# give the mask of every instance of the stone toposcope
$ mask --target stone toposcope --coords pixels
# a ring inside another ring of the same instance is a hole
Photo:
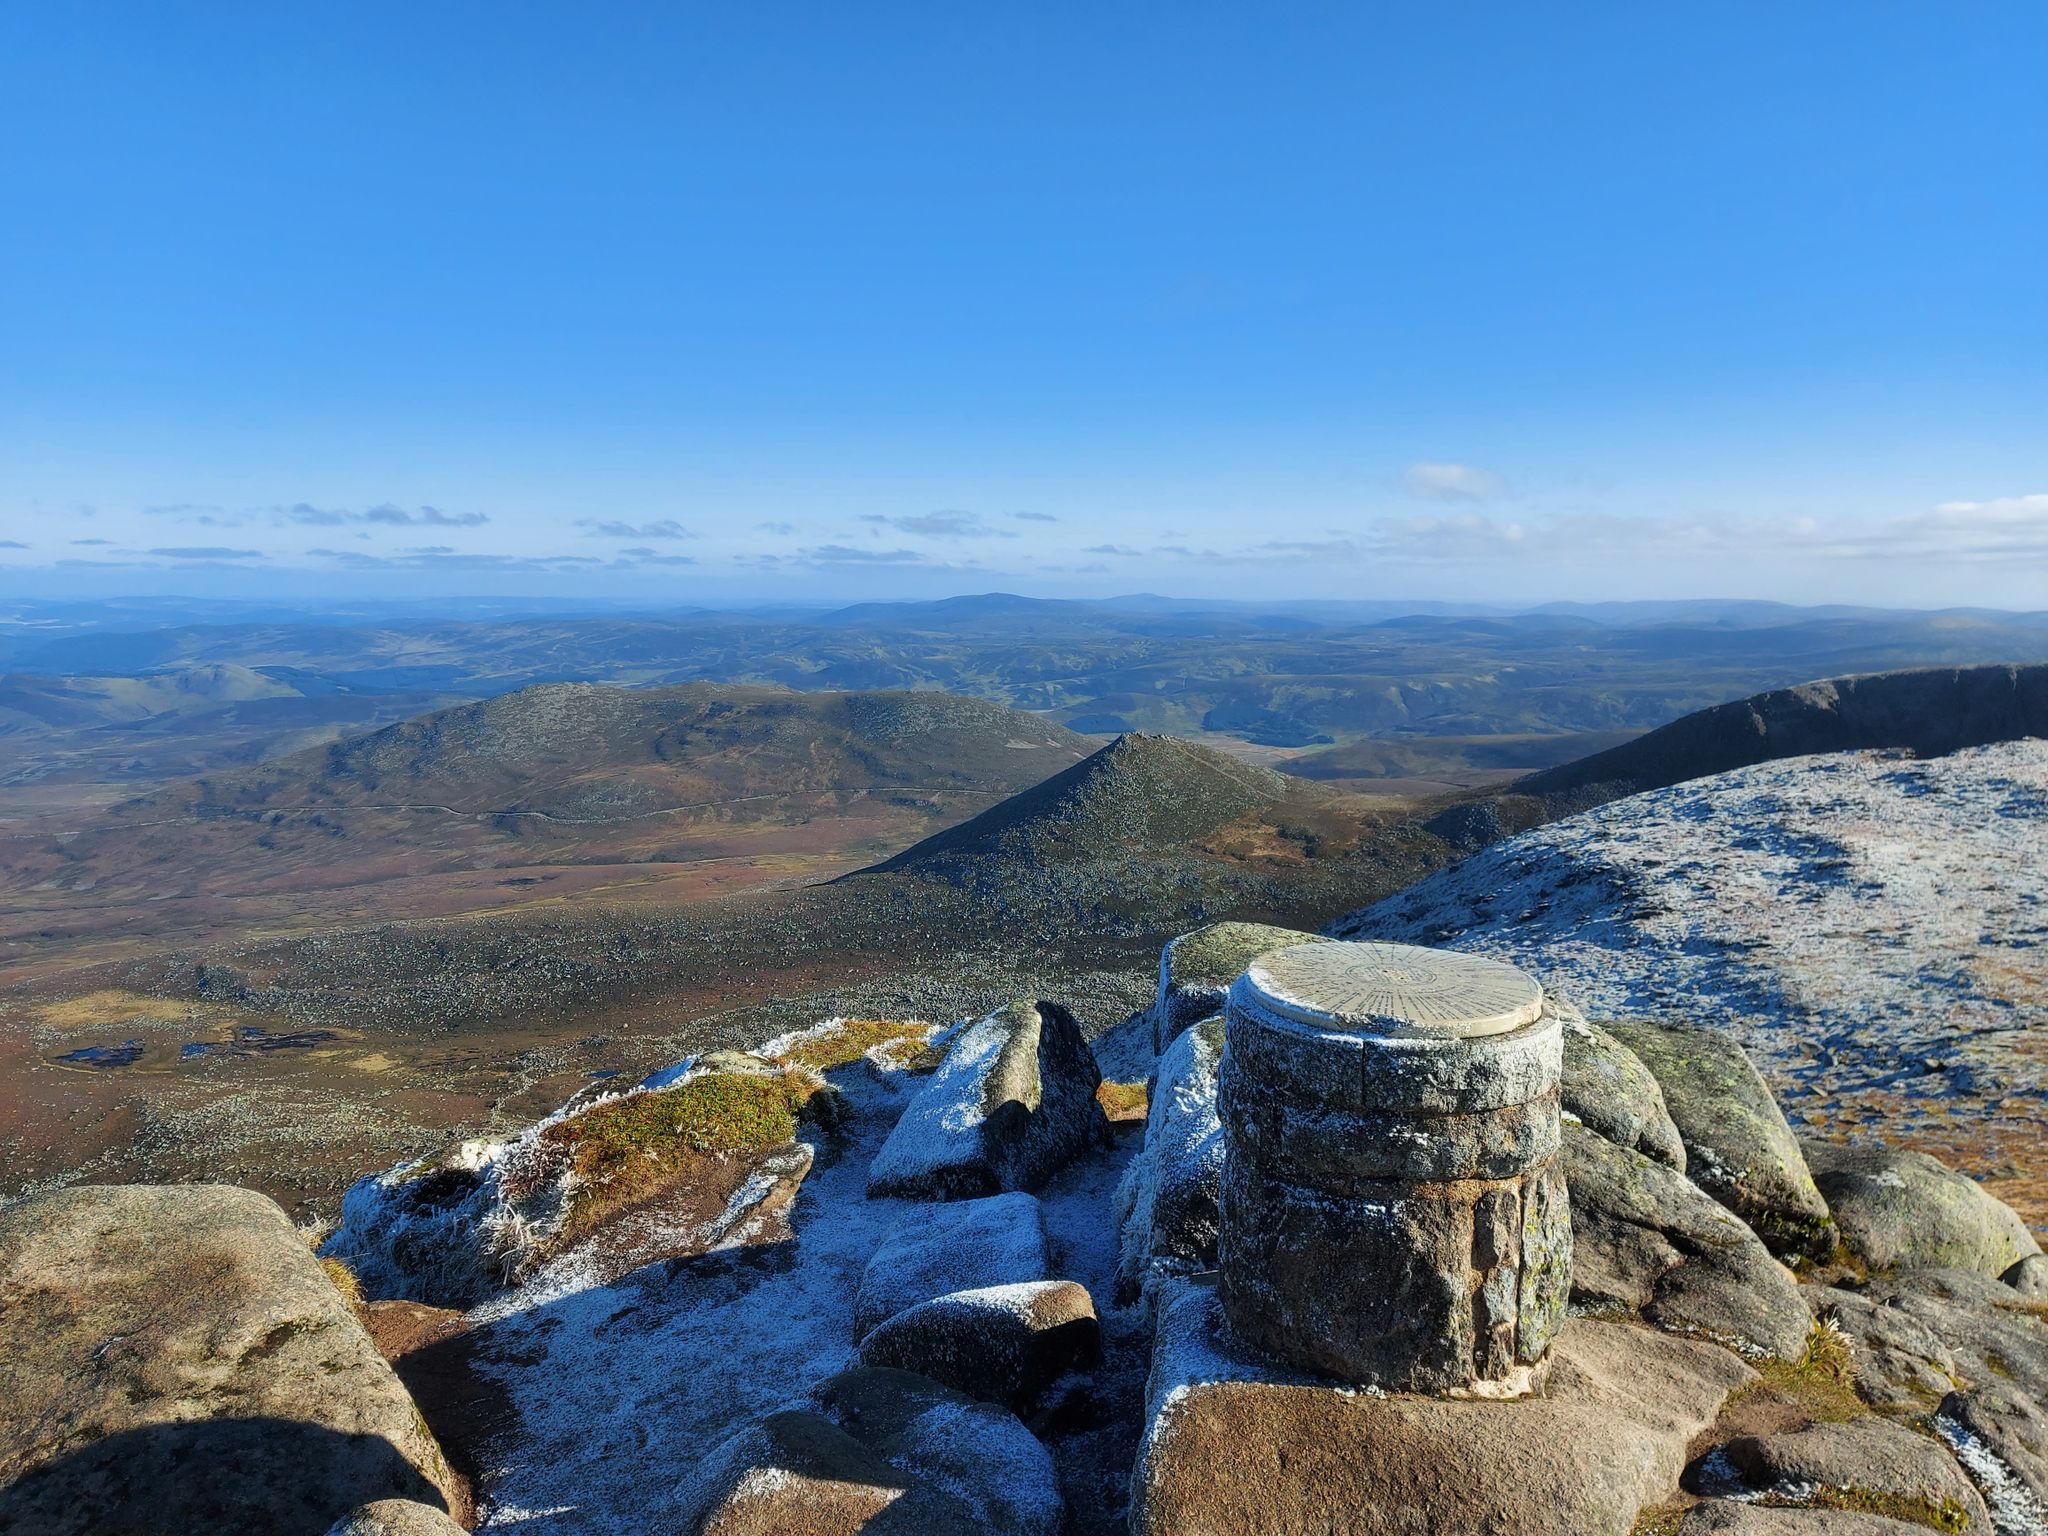
[[[1292,947],[1255,958],[1230,989],[1218,1099],[1224,1146],[1218,1284],[1225,1314],[1240,1338],[1292,1365],[1383,1390],[1508,1397],[1534,1391],[1565,1310],[1570,1281],[1571,1214],[1562,1172],[1554,1162],[1560,1139],[1561,1022],[1537,981],[1506,965],[1459,953],[1394,944],[1336,943]]]

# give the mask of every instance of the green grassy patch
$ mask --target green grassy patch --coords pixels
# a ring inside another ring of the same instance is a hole
[[[926,1024],[879,1020],[852,1019],[843,1021],[834,1028],[806,1036],[775,1058],[778,1062],[821,1072],[858,1060],[875,1046],[902,1041],[924,1042],[931,1031]]]
[[[1686,1514],[1686,1507],[1677,1507],[1650,1509],[1641,1512],[1632,1526],[1630,1536],[1675,1536]]]

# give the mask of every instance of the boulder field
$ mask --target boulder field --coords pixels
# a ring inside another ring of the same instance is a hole
[[[214,1186],[63,1189],[0,1211],[0,1532],[211,1530],[425,1536],[476,1526],[549,1532],[1082,1536],[1889,1536],[1929,1530],[2015,1536],[2048,1530],[2048,1263],[2026,1225],[1980,1187],[1920,1153],[1794,1136],[1763,1077],[1709,1014],[1591,1020],[1554,992],[1540,1017],[1563,1051],[1546,1093],[1563,1129],[1551,1160],[1570,1207],[1570,1307],[1535,1390],[1511,1398],[1369,1390],[1266,1355],[1228,1320],[1217,1282],[1225,1177],[1232,1041],[1217,970],[1314,937],[1235,923],[1178,940],[1162,960],[1156,1003],[1128,1026],[1159,1040],[1142,1136],[1110,1137],[1093,1053],[1064,1007],[1026,999],[952,1026],[844,1020],[581,1098],[519,1138],[465,1147],[362,1181],[321,1257],[262,1196]],[[1292,1132],[1285,1116],[1259,1124],[1277,1155]]]

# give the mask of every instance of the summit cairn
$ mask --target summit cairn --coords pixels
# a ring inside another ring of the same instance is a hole
[[[1224,1141],[1218,1290],[1223,1311],[1237,1336],[1289,1365],[1376,1389],[1461,1397],[1518,1397],[1536,1390],[1565,1311],[1570,1279],[1571,1215],[1563,1174],[1553,1163],[1560,1139],[1561,1024],[1536,980],[1508,965],[1450,951],[1380,943],[1322,943],[1285,948],[1256,957],[1230,989],[1218,1101]]]

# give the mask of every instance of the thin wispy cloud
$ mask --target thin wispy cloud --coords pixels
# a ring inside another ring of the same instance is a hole
[[[1085,547],[1082,552],[1088,554],[1104,555],[1124,557],[1136,557],[1141,553],[1137,549],[1121,545],[1104,543]]]
[[[869,514],[862,517],[863,522],[920,537],[936,539],[962,539],[1015,538],[1014,532],[993,527],[977,514],[967,511],[945,510],[930,513],[895,516]]]
[[[1483,468],[1453,463],[1419,461],[1409,465],[1402,475],[1402,483],[1410,494],[1423,499],[1443,501],[1486,501],[1506,495],[1507,485],[1501,476]]]
[[[235,561],[262,558],[262,552],[254,549],[239,549],[217,546],[178,546],[152,548],[146,552],[153,556],[178,560],[226,560]]]
[[[1061,521],[1056,515],[1034,511],[1020,511],[1009,514],[1016,520],[1043,523],[1056,523]]]
[[[840,544],[828,544],[799,551],[800,558],[812,564],[866,564],[911,565],[925,563],[927,557],[917,551],[908,549],[878,550]]]
[[[1920,513],[1873,519],[1796,517],[1771,519],[1707,513],[1656,517],[1584,513],[1509,519],[1477,511],[1375,521],[1350,534],[1321,540],[1264,540],[1240,552],[1247,558],[1343,562],[1392,561],[1447,565],[1513,559],[1524,562],[1567,563],[1626,556],[1670,559],[1704,555],[1961,564],[2001,562],[2048,563],[2048,493],[1945,503]]]
[[[578,519],[576,526],[583,528],[593,537],[651,540],[680,540],[695,537],[690,531],[673,518],[638,523],[616,520],[586,519]]]
[[[321,507],[302,502],[270,509],[278,521],[308,526],[338,526],[348,524],[366,524],[392,526],[479,527],[491,521],[487,513],[476,512],[450,513],[429,505],[409,509],[393,504],[381,504],[360,510]]]
[[[323,547],[306,550],[307,557],[331,562],[349,571],[427,571],[562,574],[628,571],[643,567],[663,567],[696,564],[692,557],[645,552],[607,557],[569,554],[521,555],[460,551],[448,546],[417,546],[387,554]]]

